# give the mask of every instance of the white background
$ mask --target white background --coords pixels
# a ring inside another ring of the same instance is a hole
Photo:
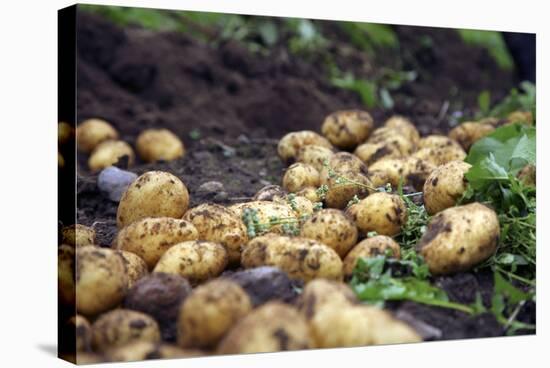
[[[2,3],[0,55],[0,159],[0,217],[0,366],[60,367],[70,365],[55,358],[56,344],[56,165],[57,91],[56,87],[57,9],[72,4],[65,1],[13,1]],[[516,1],[506,4],[502,1],[343,1],[328,2],[314,1],[228,1],[101,1],[97,3],[259,14],[470,28],[537,32],[537,44],[538,186],[539,190],[538,245],[537,336],[500,338],[416,344],[403,346],[359,348],[165,361],[130,363],[132,367],[253,367],[291,367],[299,364],[324,366],[347,365],[353,366],[454,367],[474,366],[511,367],[544,365],[550,340],[548,317],[548,252],[544,246],[550,246],[544,224],[548,227],[548,190],[547,172],[548,108],[543,102],[548,100],[548,75],[549,61],[548,10],[543,7],[544,1]],[[122,367],[122,364],[110,364],[109,367]]]

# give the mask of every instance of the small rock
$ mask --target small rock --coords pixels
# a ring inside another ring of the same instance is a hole
[[[267,170],[265,168],[261,168],[263,169],[260,169],[258,173],[260,175],[258,176],[265,177],[267,174]]]
[[[246,144],[250,143],[250,140],[246,135],[242,134],[237,137],[237,141],[240,143]]]
[[[223,191],[224,190],[224,186],[221,182],[215,181],[208,181],[210,182],[205,182],[201,184],[197,190],[198,192],[205,193],[218,193]]]
[[[123,194],[131,183],[137,178],[137,174],[123,170],[113,166],[110,166],[101,171],[97,179],[98,188],[112,201],[119,202]]]

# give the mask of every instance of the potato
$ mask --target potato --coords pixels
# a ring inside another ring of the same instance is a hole
[[[279,203],[288,205],[292,210],[297,218],[301,220],[308,217],[312,215],[314,211],[314,204],[310,200],[305,197],[296,195],[292,193],[282,198],[278,198],[274,200],[275,203]]]
[[[460,144],[455,140],[443,135],[436,135],[434,134],[421,138],[418,143],[417,148],[419,150],[423,148],[440,148],[450,146],[456,146],[461,148]]]
[[[139,341],[160,342],[160,332],[156,321],[151,317],[143,313],[135,311],[123,309],[115,309],[102,315],[93,323],[92,330],[92,344],[95,350],[99,351],[103,351],[122,346],[129,343]]]
[[[72,306],[75,304],[75,249],[68,245],[61,245],[58,249],[58,298],[61,304]]]
[[[381,235],[374,236],[364,239],[351,249],[344,259],[344,275],[347,277],[351,277],[357,262],[360,258],[370,258],[379,255],[385,255],[388,248],[391,252],[391,256],[398,259],[401,257],[399,244],[389,236]]]
[[[124,300],[124,308],[139,311],[154,317],[159,326],[163,340],[168,341],[175,341],[177,334],[177,321],[180,307],[184,300],[191,294],[192,290],[190,283],[184,278],[178,275],[158,272],[150,274],[137,281],[128,292]]]
[[[383,345],[421,342],[422,339],[417,332],[405,323],[395,318],[388,312],[373,306],[362,305],[360,307],[365,317],[369,320],[370,328],[370,333],[372,340],[372,344],[377,345]]]
[[[368,196],[364,199],[348,208],[347,212],[356,224],[359,230],[365,234],[374,230],[377,234],[392,236],[399,233],[402,225],[407,221],[407,210],[404,202],[398,195],[381,192],[377,192]]]
[[[425,232],[417,245],[417,249],[423,256],[432,274],[448,274],[468,270],[491,256],[495,251],[498,243],[500,232],[498,217],[493,210],[479,203],[471,204],[449,208],[440,212],[431,219]]]
[[[70,360],[68,361],[74,362],[79,365],[97,364],[106,362],[106,358],[102,355],[88,352],[76,352],[76,359],[74,360]]]
[[[174,133],[166,129],[147,129],[140,133],[136,141],[136,148],[138,153],[142,160],[146,162],[167,161],[171,161],[184,156],[185,150],[183,143]]]
[[[214,347],[233,326],[253,308],[249,296],[237,283],[225,279],[217,279],[197,287],[185,301],[180,309],[178,323],[178,345],[187,348],[209,348]]]
[[[332,149],[332,144],[327,139],[315,132],[306,130],[293,132],[287,134],[279,141],[277,149],[279,157],[285,162],[289,162],[296,159],[299,149],[305,146],[312,145],[320,146]]]
[[[184,183],[175,176],[167,172],[157,171],[150,171],[141,175],[131,184],[123,195],[120,201],[117,212],[117,226],[119,229],[128,225],[135,221],[148,217],[164,217],[181,218],[188,209],[189,201],[189,196],[188,191]]]
[[[424,185],[423,190],[424,202],[427,212],[432,215],[445,209],[454,206],[460,198],[466,189],[467,185],[465,175],[472,166],[464,161],[452,161],[444,165],[438,166],[429,176]]]
[[[359,173],[365,175],[368,173],[367,166],[356,156],[350,153],[346,152],[341,152],[334,154],[328,162],[328,167],[324,166],[320,173],[320,184],[327,184],[330,178],[330,173],[331,171],[339,173],[348,172],[352,172]]]
[[[74,335],[76,351],[89,351],[91,348],[92,328],[89,322],[85,317],[80,315],[76,315],[69,319],[70,330],[74,331]]]
[[[58,168],[62,169],[63,167],[64,169],[65,164],[65,160],[62,154],[58,152]]]
[[[284,175],[282,180],[282,184],[283,188],[289,192],[296,192],[306,187],[311,186],[315,187],[319,185],[319,173],[313,166],[306,164],[298,162],[290,166],[286,171]]]
[[[415,157],[405,157],[407,158],[393,159],[384,159],[376,162],[370,166],[371,172],[380,172],[384,173],[388,181],[394,188],[398,187],[401,178],[403,178],[403,184],[409,184],[413,186],[418,190],[421,189],[425,181],[429,175],[435,168],[433,164]]]
[[[435,166],[443,165],[451,161],[457,161],[455,160],[463,161],[467,155],[465,151],[461,148],[455,145],[451,145],[443,147],[435,148],[428,148],[430,147],[423,148],[415,152],[412,157],[418,158]]]
[[[395,148],[404,155],[411,153],[415,147],[415,143],[409,140],[409,139],[406,135],[406,133],[396,129],[387,127],[383,127],[376,129],[366,143],[380,143],[385,145],[389,145]]]
[[[296,306],[300,312],[307,320],[311,320],[318,312],[328,305],[332,304],[341,308],[359,303],[357,297],[347,284],[339,282],[323,279],[315,279],[306,284],[296,302]]]
[[[253,198],[253,201],[272,201],[276,198],[282,198],[286,196],[287,192],[281,187],[277,185],[267,185],[258,191]]]
[[[203,241],[186,241],[172,246],[162,256],[155,267],[153,272],[162,272],[174,274],[178,274],[186,278],[194,285],[219,275],[225,268],[228,262],[228,254],[224,246],[218,243]]]
[[[518,172],[517,176],[524,185],[536,187],[536,166],[530,164],[525,166]]]
[[[326,117],[322,125],[322,133],[333,145],[342,149],[351,149],[355,147],[366,140],[373,128],[373,120],[371,116],[368,112],[360,110],[343,110],[332,113]]]
[[[334,153],[332,149],[322,146],[310,145],[306,145],[308,146],[301,147],[298,151],[296,159],[297,162],[301,162],[313,166],[316,170],[320,172],[323,168],[325,160],[327,163]]]
[[[110,249],[95,247],[82,247],[76,249],[76,306],[77,312],[86,316],[91,316],[96,315],[112,308],[119,304],[122,300],[127,290],[128,280],[124,259],[120,253]]]
[[[520,110],[509,113],[506,118],[507,124],[511,124],[518,123],[530,126],[532,126],[534,122],[533,116],[531,112],[529,111],[518,111]]]
[[[269,225],[272,218],[284,219],[290,221],[294,220],[297,222],[296,214],[293,211],[288,204],[277,203],[269,201],[252,201],[233,205],[229,207],[238,217],[242,219],[245,210],[250,210],[255,211],[260,224]],[[278,224],[269,227],[267,232],[281,234],[285,232],[282,224]]]
[[[351,248],[357,243],[358,231],[356,226],[342,211],[334,209],[324,209],[317,212],[302,225],[300,236],[306,238],[316,240],[334,249],[340,257],[344,257]]]
[[[373,342],[370,319],[365,316],[361,307],[356,306],[332,304],[328,304],[315,314],[309,323],[311,333],[312,345],[316,348],[326,348],[349,347],[371,345]]]
[[[296,309],[288,305],[277,302],[270,302],[254,310],[238,322],[221,341],[217,349],[217,353],[222,354],[233,354],[248,353],[271,352],[306,349],[310,347],[309,331],[308,326],[304,318],[300,315]]]
[[[452,129],[449,133],[449,137],[457,142],[467,151],[475,142],[493,132],[495,129],[492,125],[488,124],[481,123],[475,122],[464,122]]]
[[[389,143],[382,142],[380,143],[365,143],[358,146],[354,152],[354,154],[362,160],[366,165],[370,165],[379,160],[387,158],[399,158],[404,156],[404,155],[397,145]]]
[[[415,146],[418,142],[420,138],[419,133],[414,124],[408,119],[402,116],[394,115],[387,120],[384,124],[385,127],[395,130],[405,137],[410,142]]]
[[[338,173],[336,177],[329,178],[328,183],[327,181],[328,190],[325,197],[325,203],[327,207],[332,208],[343,209],[347,207],[350,200],[351,200],[356,196],[359,198],[363,198],[375,189],[367,176],[357,172],[350,171]]]
[[[301,190],[297,192],[296,193],[297,196],[306,198],[311,202],[313,203],[320,202],[320,199],[317,193],[318,188],[314,187],[306,187]]]
[[[245,245],[248,241],[247,229],[241,218],[228,208],[217,204],[202,204],[187,211],[183,218],[193,224],[197,230],[199,235],[199,239],[218,243],[222,244],[227,250],[229,263],[236,264],[240,263],[241,251],[241,247]]]
[[[91,227],[86,226],[81,224],[73,224],[75,225],[64,226],[61,231],[62,233],[62,244],[66,244],[75,247],[79,247],[83,246],[94,245],[96,241],[96,235],[95,230]]]
[[[101,143],[105,141],[118,139],[118,134],[114,127],[103,119],[88,119],[77,126],[76,130],[77,146],[79,150],[84,152],[89,153]]]
[[[245,268],[249,268],[263,266],[275,266],[288,273],[291,278],[299,279],[306,282],[316,278],[324,278],[338,280],[342,280],[342,262],[337,253],[332,248],[310,239],[295,237],[290,237],[273,234],[266,234],[268,235],[259,236],[251,240],[244,249],[242,255],[241,263]]]
[[[72,139],[73,139],[75,132],[73,127],[69,124],[65,122],[59,122],[58,125],[58,145],[62,146],[63,145],[67,143]]]
[[[138,220],[125,227],[119,231],[115,239],[114,246],[117,249],[134,253],[145,261],[149,270],[153,269],[157,262],[168,248],[177,243],[199,239],[199,233],[195,226],[189,221],[167,217],[151,217]]]
[[[379,170],[370,170],[368,174],[367,173],[367,177],[371,183],[371,186],[375,188],[386,187],[387,184],[390,183],[390,177],[387,172]]]
[[[88,165],[91,171],[96,172],[101,170],[107,167],[115,165],[121,158],[126,157],[128,158],[128,166],[132,166],[134,162],[135,158],[134,152],[130,145],[123,141],[108,140],[101,143],[92,151],[88,161]]]
[[[128,282],[128,289],[131,288],[136,281],[148,274],[148,266],[142,258],[135,254],[127,251],[121,250],[120,252],[123,257],[125,264],[127,272]]]
[[[108,359],[113,362],[129,362],[153,359],[167,359],[180,358],[195,357],[205,355],[205,353],[194,349],[182,349],[173,345],[162,343],[157,343],[149,341],[137,341],[112,349],[107,352]]]

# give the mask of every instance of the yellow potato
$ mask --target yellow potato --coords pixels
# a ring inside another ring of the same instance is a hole
[[[131,362],[152,359],[168,359],[194,357],[205,355],[204,352],[194,349],[182,349],[176,346],[164,343],[158,343],[147,341],[135,341],[113,349],[110,349],[106,354],[110,361],[115,362]]]
[[[142,132],[141,132],[136,141],[136,148],[138,153],[143,160],[147,162],[166,161],[170,161],[184,156],[185,150],[183,143],[174,133],[166,129],[148,129]]]
[[[342,282],[338,282],[319,278],[321,279],[315,279],[306,284],[303,289],[295,304],[299,311],[307,320],[311,320],[317,313],[328,305],[335,305],[341,308],[359,303],[357,297],[351,288],[346,284]]]
[[[88,165],[91,171],[95,172],[116,164],[121,158],[126,157],[128,158],[128,166],[132,166],[134,162],[134,153],[130,145],[123,141],[108,140],[101,143],[95,147],[90,156],[88,161]]]
[[[384,124],[385,127],[393,129],[397,131],[410,141],[414,146],[419,142],[420,136],[418,131],[415,126],[410,120],[406,118],[401,116],[396,115],[389,118]]]
[[[507,115],[506,119],[508,124],[520,123],[525,125],[532,126],[534,122],[533,116],[531,112],[529,111],[514,111]]]
[[[197,287],[193,292],[184,302],[180,309],[178,323],[178,345],[187,348],[210,348],[215,346],[223,337],[238,321],[252,310],[252,305],[248,294],[235,282],[222,279],[217,279]]]
[[[62,146],[63,145],[67,143],[72,139],[73,139],[75,132],[74,133],[74,128],[69,124],[65,122],[59,122],[58,127],[58,145]]]
[[[399,147],[394,144],[385,142],[381,142],[379,143],[365,143],[358,146],[354,152],[354,154],[362,160],[365,164],[369,166],[377,161],[382,159],[395,158],[399,158],[405,156],[402,152]]]
[[[455,140],[443,135],[433,134],[435,135],[429,135],[420,139],[418,143],[417,148],[419,150],[423,148],[440,148],[450,146],[456,146],[461,148],[460,144]]]
[[[298,220],[295,213],[288,204],[285,204],[268,201],[252,201],[233,205],[229,207],[238,217],[242,219],[245,210],[255,211],[260,224],[269,225],[272,218],[275,218],[291,222],[295,221],[297,223]],[[276,225],[268,226],[266,232],[271,233],[284,234],[284,229],[282,224],[278,224]]]
[[[198,239],[219,243],[223,245],[227,250],[230,263],[237,264],[240,262],[241,252],[241,247],[245,245],[248,241],[247,229],[241,218],[228,208],[217,204],[202,204],[187,211],[183,218],[193,224],[197,230],[199,235]]]
[[[370,167],[371,172],[377,172],[384,173],[389,183],[395,188],[397,188],[401,179],[403,179],[403,184],[406,185],[408,184],[414,186],[417,190],[421,189],[425,181],[429,175],[435,168],[435,166],[429,162],[420,159],[416,157],[405,157],[407,158],[391,159],[384,159],[376,162],[372,165]]]
[[[75,316],[71,317],[68,323],[70,324],[70,331],[75,333],[74,334],[76,351],[88,351],[91,349],[92,329],[91,325],[85,317],[80,315]]]
[[[248,353],[271,352],[306,349],[310,347],[310,341],[308,325],[305,320],[296,309],[291,306],[277,302],[269,302],[255,309],[236,324],[223,339],[217,347],[217,354],[239,354]]]
[[[455,145],[450,145],[445,147],[433,148],[423,148],[415,152],[411,157],[417,158],[436,166],[442,165],[455,160],[463,161],[467,155],[465,151],[461,148]]]
[[[66,226],[62,227],[62,244],[66,244],[75,247],[79,247],[83,246],[94,245],[96,240],[96,234],[94,229],[90,227],[84,225],[78,224]]]
[[[356,196],[360,199],[366,196],[375,189],[374,187],[366,175],[358,172],[349,171],[347,172],[339,172],[335,177],[329,178],[327,182],[328,190],[325,197],[325,203],[327,207],[332,208],[342,209],[346,208],[351,200]]]
[[[253,198],[253,201],[272,201],[277,198],[282,198],[286,196],[287,192],[281,187],[277,185],[267,185],[258,191]]]
[[[375,143],[388,144],[394,147],[400,151],[404,155],[406,155],[413,151],[415,147],[415,142],[412,142],[408,137],[406,132],[396,129],[388,127],[382,127],[376,129],[368,139],[367,143]]]
[[[322,146],[310,145],[306,145],[308,146],[301,147],[298,151],[296,159],[297,162],[302,162],[309,165],[313,166],[316,170],[320,172],[323,168],[324,162],[328,162],[334,153],[332,149]]]
[[[363,240],[353,247],[349,252],[344,259],[344,275],[347,277],[351,277],[357,262],[360,258],[370,258],[379,255],[385,255],[388,249],[391,251],[391,256],[398,259],[401,257],[399,244],[389,236],[381,235],[370,237]]]
[[[373,120],[371,116],[368,112],[360,110],[343,110],[332,113],[326,117],[322,125],[322,134],[334,145],[342,149],[351,149],[355,147],[366,140],[373,128]]]
[[[81,247],[76,249],[76,308],[78,313],[87,316],[93,316],[106,311],[118,305],[122,300],[127,290],[128,280],[124,259],[120,253],[110,249],[95,247]]]
[[[65,166],[65,160],[61,153],[58,152],[58,168],[62,168],[61,169]]]
[[[58,249],[58,296],[60,303],[69,306],[73,306],[75,303],[75,250],[72,246],[66,245],[61,245]]]
[[[356,224],[359,230],[365,234],[374,230],[377,234],[392,236],[398,234],[401,230],[401,226],[404,225],[407,219],[407,210],[404,201],[398,195],[380,192],[369,195],[369,196],[357,203],[349,207],[347,211]]]
[[[371,183],[371,186],[375,188],[385,187],[389,182],[390,184],[390,177],[387,172],[380,170],[369,170],[367,177]]]
[[[296,159],[299,149],[308,145],[313,145],[320,146],[332,149],[332,144],[327,139],[315,132],[304,130],[305,131],[300,131],[288,133],[279,141],[277,149],[278,149],[278,154],[283,161],[288,162]]]
[[[301,220],[308,217],[312,215],[314,211],[314,204],[310,200],[305,197],[292,194],[290,194],[282,198],[278,198],[274,200],[274,202],[288,205],[293,211],[296,217]]]
[[[290,277],[302,280],[306,282],[316,278],[324,278],[336,280],[342,280],[342,261],[336,252],[332,248],[310,239],[295,237],[290,237],[273,234],[268,234],[252,239],[245,248],[242,254],[241,264],[246,268],[250,268],[262,266],[275,266],[286,272]]]
[[[452,129],[449,133],[449,137],[454,140],[458,142],[466,151],[477,141],[493,132],[496,129],[491,125],[486,123],[472,122],[464,122]]]
[[[306,187],[301,190],[297,192],[296,193],[297,196],[306,198],[313,203],[320,202],[320,199],[317,192],[317,188],[315,187]]]
[[[461,197],[465,191],[467,186],[465,175],[472,166],[464,161],[452,161],[444,165],[438,166],[429,176],[424,185],[423,190],[424,202],[427,212],[432,215],[445,209],[454,206]]]
[[[104,120],[100,119],[88,119],[77,126],[76,131],[77,145],[78,149],[84,152],[89,153],[101,143],[105,141],[118,139],[118,134],[113,126]]]
[[[221,244],[212,242],[200,241],[186,241],[172,246],[162,256],[154,268],[154,272],[161,272],[173,274],[177,274],[188,279],[191,284],[197,284],[219,275],[223,272],[228,262],[228,255],[226,250]]]
[[[373,306],[362,305],[360,307],[365,318],[369,319],[370,329],[370,333],[373,345],[380,345],[397,344],[421,342],[422,340],[418,333],[405,323],[395,318],[388,312]]]
[[[319,176],[319,172],[312,166],[304,163],[299,162],[290,166],[286,171],[283,177],[282,181],[282,185],[284,189],[288,191],[293,193],[310,186],[315,187],[319,186],[320,180]]]
[[[189,196],[188,191],[184,183],[175,176],[167,172],[157,171],[149,171],[138,177],[128,188],[121,198],[117,212],[117,226],[119,229],[128,225],[135,221],[148,217],[164,217],[181,218],[187,210],[189,203]]]
[[[148,269],[147,265],[143,259],[137,255],[131,252],[121,250],[120,252],[124,259],[125,264],[127,272],[128,282],[127,288],[130,289],[134,285],[136,281],[148,274]]]
[[[471,204],[449,208],[440,212],[431,219],[426,231],[418,243],[417,248],[424,258],[429,267],[432,274],[448,274],[468,270],[490,257],[496,250],[500,234],[500,228],[497,214],[491,209],[479,203]]]
[[[160,332],[156,321],[151,317],[143,313],[135,311],[123,309],[116,309],[102,315],[93,323],[92,330],[92,344],[95,350],[100,351],[104,351],[123,346],[129,343],[140,341],[154,342],[155,343],[160,341]]]
[[[518,173],[517,176],[524,185],[536,187],[536,167],[533,165],[527,165],[521,169]]]
[[[300,236],[318,241],[334,249],[340,257],[344,257],[351,248],[357,243],[358,231],[356,226],[342,211],[334,209],[324,209],[317,212],[302,225]]]
[[[337,173],[350,172],[359,173],[365,175],[369,172],[368,171],[367,166],[356,156],[350,153],[346,152],[341,152],[334,154],[328,162],[328,166],[324,166],[320,173],[320,184],[327,184],[330,178],[330,173],[333,172]]]
[[[165,251],[173,245],[181,242],[195,240],[199,239],[199,233],[195,226],[188,221],[166,217],[157,217],[155,218],[144,218],[134,222],[119,231],[115,240],[114,247],[117,249],[134,253],[144,260],[149,270],[153,269],[156,264]]]

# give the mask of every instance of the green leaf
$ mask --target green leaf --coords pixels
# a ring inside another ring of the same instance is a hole
[[[496,181],[507,181],[509,178],[506,169],[499,165],[496,161],[494,156],[491,152],[490,154],[475,165],[464,175],[468,180],[469,184],[475,189],[480,189],[488,183]]]
[[[490,92],[487,90],[483,90],[478,96],[478,105],[481,112],[486,115],[488,114],[490,107]]]

